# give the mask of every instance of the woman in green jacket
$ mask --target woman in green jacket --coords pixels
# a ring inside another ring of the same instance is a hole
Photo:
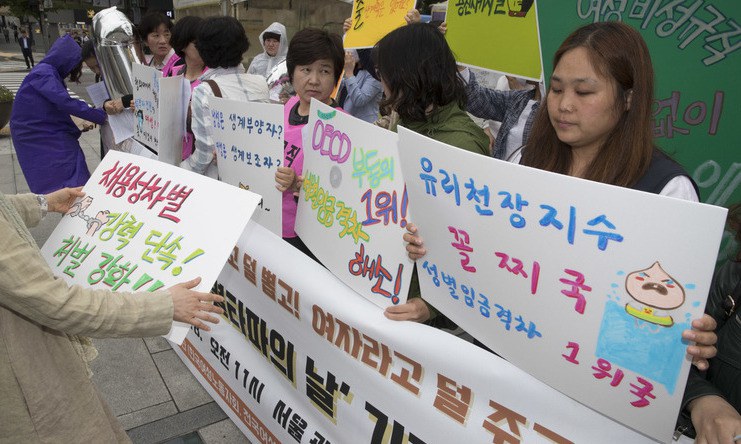
[[[394,132],[399,125],[435,140],[472,152],[487,156],[489,152],[489,140],[483,130],[471,120],[464,110],[466,101],[465,85],[459,74],[454,56],[443,35],[435,26],[424,23],[414,23],[394,30],[379,41],[374,50],[376,67],[384,92],[384,98],[380,104],[381,108],[397,113],[400,119],[388,128]],[[411,281],[407,303],[388,307],[384,313],[389,319],[425,322],[435,319],[443,319],[436,310],[421,298],[416,266]],[[446,325],[437,321],[436,325]]]

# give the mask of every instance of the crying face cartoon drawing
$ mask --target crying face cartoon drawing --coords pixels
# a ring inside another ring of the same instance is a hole
[[[630,303],[626,304],[625,308],[628,314],[648,322],[670,328],[674,323],[671,316],[658,312],[658,310],[669,310],[677,308],[685,302],[685,289],[669,275],[661,266],[659,262],[655,262],[652,266],[646,269],[635,271],[627,275],[625,285],[627,293],[636,301],[641,304],[637,306]]]

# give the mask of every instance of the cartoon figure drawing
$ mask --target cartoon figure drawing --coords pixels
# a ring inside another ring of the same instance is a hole
[[[84,220],[88,229],[86,233],[88,236],[92,236],[108,222],[110,211],[106,210],[99,211],[94,218],[85,214],[85,210],[89,208],[95,198],[86,195],[84,198],[72,204],[66,215],[73,217],[78,217]]]
[[[657,261],[649,268],[632,272],[626,276],[625,286],[627,293],[636,301],[641,304],[637,307],[630,302],[625,305],[626,313],[644,321],[665,327],[670,327],[674,325],[674,319],[669,315],[663,314],[657,310],[671,310],[677,308],[685,302],[685,289],[667,273]]]
[[[88,229],[86,233],[87,235],[92,236],[105,224],[108,222],[109,210],[103,210],[98,212],[95,218],[90,218],[86,220]]]
[[[144,118],[143,111],[141,110],[137,110],[136,113],[137,126],[136,126],[138,134],[143,132],[144,122]]]
[[[81,214],[84,214],[84,211],[90,206],[94,199],[90,196],[87,196],[71,205],[69,210],[67,211],[66,215],[69,215],[71,217],[76,217]]]

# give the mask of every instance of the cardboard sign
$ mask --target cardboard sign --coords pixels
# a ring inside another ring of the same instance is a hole
[[[400,155],[410,203],[428,254],[417,262],[423,298],[501,356],[546,383],[590,407],[656,439],[666,441],[672,436],[690,364],[681,335],[694,319],[702,316],[725,219],[726,209],[632,190],[529,168],[470,153],[399,128]]]
[[[74,204],[57,226],[41,250],[45,259],[55,273],[72,284],[115,291],[156,291],[200,276],[203,280],[196,290],[208,292],[260,199],[257,195],[151,159],[112,150],[107,154],[84,187],[85,197]],[[181,343],[187,332],[186,324],[174,323],[174,327],[166,337],[175,343]]]
[[[351,27],[345,35],[343,44],[346,49],[355,48],[365,48],[372,47],[383,37],[391,31],[406,24],[405,17],[406,13],[415,7],[415,0],[355,0],[353,4]]]
[[[482,68],[533,80],[541,80],[542,76],[541,54],[538,33],[538,19],[535,2],[531,0],[519,1],[503,1],[476,2],[470,1],[449,2],[446,16],[447,26],[446,39],[460,64]]]
[[[406,302],[413,265],[406,253],[403,237],[409,216],[408,201],[399,163],[396,134],[329,107],[312,99],[309,121],[303,130],[304,161],[303,168],[304,180],[299,199],[296,221],[296,231],[315,256],[333,273],[353,289],[381,308]]]
[[[283,160],[283,106],[274,104],[249,103],[213,97],[209,99],[213,124],[212,136],[217,153],[219,179],[222,181],[252,191],[263,196],[253,217],[254,220],[278,235],[282,234],[282,193],[275,188],[275,173]]]
[[[173,165],[179,165],[182,154],[182,142],[185,129],[183,90],[183,76],[163,78],[160,71],[149,66],[134,64],[133,68],[134,84],[134,117],[135,123],[134,138],[157,153],[160,161]]]

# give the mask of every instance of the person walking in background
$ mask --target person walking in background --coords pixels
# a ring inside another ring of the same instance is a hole
[[[263,46],[264,52],[255,56],[250,64],[247,72],[250,74],[256,74],[268,78],[273,68],[285,60],[288,49],[288,43],[285,25],[278,22],[274,22],[260,34],[259,39],[262,46]]]
[[[14,38],[15,42],[19,42],[18,29],[16,26],[14,29]]]
[[[10,43],[9,35],[9,31],[7,27],[5,27],[3,28],[3,32],[5,39],[6,43]]]
[[[78,142],[81,132],[71,118],[70,114],[99,125],[106,121],[106,113],[102,110],[92,108],[84,101],[70,98],[63,79],[69,75],[71,81],[78,81],[81,74],[82,55],[80,47],[71,36],[67,35],[56,40],[45,58],[26,76],[16,94],[11,116],[12,139],[21,168],[31,191],[35,193],[48,193],[63,187],[84,185],[90,177],[84,154]]]
[[[28,71],[29,70],[34,67],[34,61],[32,52],[33,48],[33,40],[28,36],[28,32],[24,29],[21,36],[18,40]]]

